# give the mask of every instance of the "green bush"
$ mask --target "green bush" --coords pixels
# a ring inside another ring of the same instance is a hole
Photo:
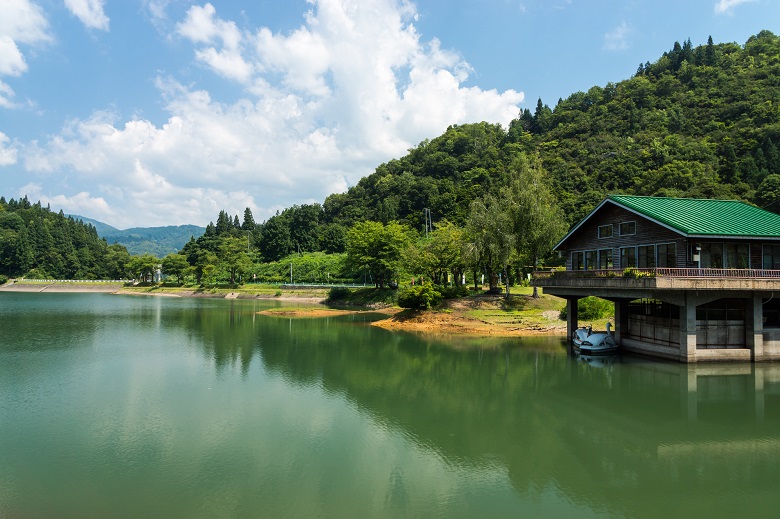
[[[348,300],[352,294],[352,292],[349,288],[345,287],[334,287],[330,289],[327,300],[332,302],[339,301]]]
[[[443,299],[452,299],[469,296],[469,288],[464,285],[459,286],[439,286],[435,288],[440,292]]]
[[[8,277],[4,275],[0,275],[0,285],[6,284],[9,278]]]
[[[578,320],[596,320],[614,314],[614,308],[613,303],[594,296],[590,296],[578,300]],[[559,315],[560,320],[567,320],[567,306],[564,306]]]
[[[403,308],[412,309],[429,309],[439,303],[442,298],[442,294],[434,288],[430,281],[425,283],[400,290],[398,294],[398,305]]]

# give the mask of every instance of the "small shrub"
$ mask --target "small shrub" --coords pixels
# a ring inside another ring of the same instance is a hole
[[[467,286],[463,285],[459,286],[440,286],[435,288],[440,292],[443,299],[452,299],[469,296],[469,290]]]
[[[333,302],[337,301],[341,301],[349,299],[352,294],[352,292],[349,288],[345,287],[332,287],[329,292],[327,300]]]
[[[4,275],[0,275],[0,285],[7,283],[9,278],[8,277]]]
[[[442,294],[436,290],[430,282],[425,283],[400,290],[398,294],[398,305],[403,308],[412,309],[429,309],[439,303],[442,298]]]
[[[281,297],[282,293],[282,291],[281,290],[277,290],[274,294],[274,297]]]

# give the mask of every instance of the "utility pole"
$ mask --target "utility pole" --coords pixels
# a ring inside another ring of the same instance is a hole
[[[428,236],[429,231],[433,232],[432,231],[432,222],[430,209],[426,208],[424,208],[423,213],[424,211],[425,227],[425,236],[427,240]]]

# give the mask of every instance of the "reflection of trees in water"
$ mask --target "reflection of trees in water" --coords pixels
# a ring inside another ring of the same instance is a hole
[[[440,454],[448,463],[475,466],[496,465],[505,467],[517,492],[534,497],[553,488],[563,491],[569,498],[592,509],[620,515],[641,516],[644,509],[677,513],[678,507],[695,504],[697,511],[721,515],[729,508],[711,495],[728,496],[735,484],[751,490],[755,502],[771,502],[780,479],[780,417],[775,380],[780,380],[780,367],[758,366],[737,372],[624,358],[620,361],[586,363],[567,357],[559,341],[502,339],[459,345],[363,326],[362,317],[349,316],[318,319],[260,318],[239,305],[227,313],[183,309],[180,314],[220,369],[239,363],[244,374],[256,352],[267,370],[280,375],[292,385],[319,386],[332,393],[343,394],[374,419],[419,444]]]

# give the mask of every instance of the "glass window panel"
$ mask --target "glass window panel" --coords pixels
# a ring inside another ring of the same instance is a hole
[[[661,244],[657,246],[658,267],[667,268],[676,268],[676,244],[672,243],[673,244]]]
[[[638,252],[637,263],[639,268],[655,268],[655,245],[649,245],[647,246],[638,246]]]
[[[701,268],[724,268],[723,243],[702,243],[701,258]]]
[[[596,259],[596,251],[585,251],[585,270],[594,270],[597,268]]]
[[[636,234],[636,222],[621,222],[620,225],[620,235],[632,235]]]
[[[583,270],[584,266],[584,252],[573,252],[572,255],[572,270]]]
[[[613,236],[613,227],[610,223],[610,225],[599,226],[598,229],[598,238],[609,238]]]
[[[636,267],[636,249],[633,247],[629,247],[620,249],[621,257],[621,268]]]
[[[613,267],[612,249],[603,249],[599,251],[599,268],[603,270],[608,269],[612,269]]]

